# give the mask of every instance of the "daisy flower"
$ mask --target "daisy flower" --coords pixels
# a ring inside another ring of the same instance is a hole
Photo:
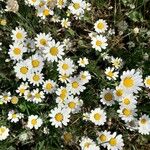
[[[128,106],[134,108],[136,108],[137,101],[135,96],[134,96],[130,94],[131,95],[126,95],[122,97],[124,98],[120,99],[120,105],[124,106]]]
[[[100,147],[95,145],[89,145],[88,150],[100,150]]]
[[[43,83],[43,78],[44,78],[42,73],[38,72],[34,72],[36,73],[30,73],[28,77],[28,79],[31,85],[32,84],[38,86]]]
[[[143,134],[144,135],[149,135],[150,133],[150,120],[149,116],[144,114],[145,115],[141,116],[138,122],[138,129],[139,133]]]
[[[65,7],[67,3],[67,0],[57,0],[57,7],[61,9]]]
[[[90,71],[81,71],[79,75],[79,77],[82,83],[85,84],[89,82],[90,79],[91,81],[91,76],[89,72]]]
[[[118,58],[111,57],[111,62],[113,66],[117,69],[119,69],[123,64],[123,63],[122,59],[117,57]]]
[[[79,112],[80,108],[82,105],[83,101],[81,99],[80,101],[78,97],[74,97],[72,94],[70,97],[69,95],[67,99],[64,103],[66,108],[67,107],[69,111],[70,109],[70,112],[74,113],[72,114]]]
[[[67,83],[69,80],[69,75],[68,77],[65,73],[64,75],[59,75],[59,80],[63,83]]]
[[[8,120],[10,120],[12,122],[17,123],[18,122],[20,117],[18,113],[14,113],[16,112],[13,110],[11,111],[9,111],[8,116]]]
[[[0,126],[0,141],[5,140],[9,135],[9,129],[8,128],[4,126]]]
[[[56,70],[60,73],[59,74],[65,75],[64,74],[68,76],[72,74],[75,70],[75,66],[73,62],[74,61],[69,58],[65,58],[65,60],[61,60],[59,61],[57,67],[58,65],[58,69]]]
[[[117,86],[115,90],[114,89],[114,94],[115,100],[120,100],[125,94],[124,88],[120,87],[122,86]]]
[[[131,93],[138,93],[138,91],[142,88],[140,87],[144,85],[143,84],[142,75],[141,77],[140,72],[136,71],[133,69],[131,70],[124,71],[121,77],[121,85],[125,90],[126,92]]]
[[[111,67],[113,68],[108,67],[107,69],[106,67],[105,73],[107,77],[108,80],[113,80],[111,79],[116,80],[117,76],[118,78],[118,73],[120,72],[115,71],[115,68]]]
[[[90,121],[91,121],[96,125],[100,125],[98,126],[103,125],[104,125],[104,124],[106,121],[106,113],[103,109],[99,108],[95,108],[97,109],[91,110],[90,117]]]
[[[32,71],[39,71],[40,72],[43,68],[44,64],[43,60],[44,61],[42,57],[40,55],[36,54],[34,56],[33,54],[29,60],[28,58],[28,63],[31,70],[32,68]]]
[[[19,42],[23,42],[25,39],[27,35],[27,34],[24,29],[20,27],[16,27],[15,30],[12,30],[12,36],[11,34],[12,40]]]
[[[48,46],[48,42],[52,39],[50,35],[51,34],[40,33],[36,35],[38,36],[35,38],[35,43],[38,48],[43,48],[47,46]]]
[[[113,89],[106,88],[108,89],[103,89],[100,95],[100,100],[104,105],[111,106],[115,103],[114,98],[113,90],[114,91]]]
[[[10,102],[11,98],[11,93],[9,92],[5,93],[4,92],[1,96],[0,94],[0,99],[3,103],[8,104],[6,103]]]
[[[103,131],[102,131],[98,133],[98,137],[97,138],[98,144],[102,144],[100,145],[103,146],[105,149],[107,145],[107,143],[110,139],[110,135],[111,135],[110,131],[105,131],[107,130]]]
[[[134,120],[134,116],[135,118],[137,116],[136,111],[136,109],[128,106],[121,106],[119,110],[117,112],[119,113],[119,117],[126,122],[128,122]]]
[[[67,125],[69,121],[70,113],[69,115],[70,111],[68,109],[64,109],[60,107],[56,108],[55,108],[52,110],[51,111],[49,115],[50,117],[50,121],[52,126],[55,126],[55,128],[61,127],[61,129],[64,124],[64,126],[68,126]]]
[[[29,102],[33,101],[33,97],[34,98],[32,94],[31,95],[31,91],[27,90],[24,92],[24,96],[25,100],[29,101]]]
[[[101,35],[97,35],[96,37],[92,37],[92,43],[91,41],[92,47],[93,48],[98,51],[101,52],[102,49],[106,49],[106,48],[108,44],[106,43],[107,41],[106,37],[105,37]]]
[[[12,104],[17,104],[19,100],[20,99],[16,96],[12,96],[11,101]]]
[[[147,76],[144,81],[145,86],[148,88],[150,88],[150,76]]]
[[[97,21],[96,22],[94,25],[94,28],[97,33],[104,33],[108,28],[108,26],[105,20],[101,19],[100,19]]]
[[[22,59],[23,53],[24,53],[28,50],[23,46],[23,44],[16,42],[15,41],[13,45],[10,45],[10,48],[8,53],[11,59],[13,60],[17,60],[17,61]]]
[[[69,83],[67,84],[67,88],[73,95],[77,94],[78,95],[86,89],[85,85],[84,87],[83,84],[79,78],[80,77],[72,77],[69,79]]]
[[[107,149],[110,150],[122,150],[124,145],[122,135],[119,134],[118,136],[115,131],[110,137],[110,139],[107,145]]]
[[[45,56],[47,60],[52,62],[56,61],[57,63],[58,59],[62,59],[62,57],[64,54],[64,52],[63,45],[60,45],[60,42],[57,42],[56,44],[55,40],[51,40],[53,41],[49,42],[49,46],[45,48],[44,52],[45,54]]]
[[[83,120],[88,121],[90,118],[90,113],[83,113]]]
[[[38,103],[43,102],[41,101],[45,98],[44,93],[43,91],[39,91],[39,89],[35,89],[32,91],[33,101],[33,102],[37,104]]]
[[[24,95],[25,91],[29,88],[29,86],[27,82],[25,83],[22,82],[18,88],[17,88],[16,92],[19,93],[19,97],[20,96]]]
[[[39,5],[41,1],[39,0],[27,0],[28,4],[34,6],[35,6]]]
[[[86,4],[85,1],[79,0],[72,0],[72,3],[70,3],[69,7],[68,7],[71,13],[78,16],[78,15],[82,14],[80,15],[84,14],[84,9],[86,8]]]
[[[15,67],[14,65],[14,70],[16,74],[16,78],[17,76],[18,78],[24,80],[22,81],[26,81],[26,80],[30,73],[30,71],[27,61],[20,61],[22,62],[18,62],[16,65]]]
[[[82,137],[80,141],[80,144],[79,144],[81,148],[81,150],[88,150],[88,149],[90,145],[95,145],[95,142],[91,139],[87,137]]]
[[[43,84],[43,89],[46,94],[50,93],[54,93],[54,92],[56,89],[56,83],[54,81],[49,79],[49,80],[44,81]]]
[[[67,88],[66,87],[62,87],[61,85],[61,87],[57,89],[56,93],[58,97],[56,99],[56,103],[60,104],[64,102],[65,102],[65,101],[68,97],[70,94]]]
[[[43,123],[42,119],[37,116],[39,115],[30,115],[32,116],[28,116],[28,120],[27,125],[28,128],[32,129],[35,128],[33,129],[38,129],[40,126],[41,128],[41,126]]]
[[[89,62],[87,58],[85,56],[84,58],[80,58],[78,61],[79,66],[84,67],[89,64]]]
[[[69,28],[71,24],[71,23],[68,19],[68,18],[65,19],[64,17],[61,21],[61,26],[65,28]]]
[[[125,125],[128,130],[133,131],[137,130],[138,128],[138,121],[135,117],[132,121],[126,122],[126,124]]]

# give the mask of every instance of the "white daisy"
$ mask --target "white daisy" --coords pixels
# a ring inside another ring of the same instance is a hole
[[[11,98],[11,93],[9,92],[6,93],[5,91],[1,96],[0,94],[0,99],[3,103],[8,104],[6,103],[10,102]]]
[[[66,83],[69,82],[69,75],[68,77],[65,73],[64,75],[59,75],[59,79],[62,83]]]
[[[0,126],[0,141],[5,140],[9,135],[9,129],[8,128],[4,126]]]
[[[115,90],[114,91],[115,100],[120,100],[125,94],[124,88],[120,86],[117,86]]]
[[[85,56],[84,58],[80,58],[78,61],[79,66],[84,67],[89,64],[89,62],[87,58]]]
[[[34,72],[36,73],[30,73],[29,77],[28,75],[28,79],[30,83],[30,84],[37,85],[38,86],[43,83],[43,78],[44,78],[42,73],[38,72]]]
[[[72,74],[75,70],[75,66],[73,62],[74,61],[69,58],[65,58],[65,60],[61,60],[59,61],[57,66],[58,66],[57,72],[58,70],[60,75],[61,74],[64,75],[64,74],[68,76]]]
[[[105,149],[107,145],[107,143],[110,139],[110,135],[111,135],[110,131],[105,131],[107,130],[103,131],[102,131],[98,133],[98,137],[97,138],[98,144],[102,144],[100,145],[103,146]]]
[[[98,33],[104,33],[108,28],[108,26],[105,20],[101,19],[100,19],[97,21],[96,22],[94,25],[95,31]]]
[[[145,86],[148,88],[150,88],[150,76],[147,76],[144,81]]]
[[[78,95],[86,89],[85,85],[84,87],[83,84],[80,79],[79,77],[72,77],[69,79],[69,83],[67,84],[67,88],[73,95],[77,94]]]
[[[18,122],[20,117],[18,113],[14,113],[16,112],[12,110],[13,111],[9,111],[8,116],[8,120],[10,120],[10,121],[15,123]]]
[[[110,150],[122,150],[124,145],[122,135],[119,134],[118,136],[115,131],[110,137],[110,139],[107,145],[107,149]]]
[[[58,59],[62,59],[62,57],[64,54],[63,44],[62,46],[60,43],[61,42],[57,42],[56,44],[55,40],[51,40],[53,41],[49,42],[49,46],[47,47],[46,48],[44,51],[46,59],[49,61],[54,62],[54,61],[58,61]]]
[[[13,40],[19,42],[23,42],[25,39],[27,35],[27,34],[24,29],[20,27],[16,27],[15,30],[12,30],[12,35],[11,36]]]
[[[70,113],[69,115],[70,111],[69,110],[61,108],[62,107],[57,107],[59,108],[55,108],[52,110],[51,111],[49,115],[50,117],[50,121],[53,127],[54,125],[56,128],[61,127],[64,125],[64,126],[68,126],[67,125],[69,121]]]
[[[18,62],[16,65],[15,67],[14,65],[14,70],[16,74],[16,78],[17,76],[18,78],[24,80],[22,81],[26,81],[26,80],[30,73],[30,71],[27,61],[20,61],[22,62]]]
[[[121,77],[121,85],[125,90],[126,92],[131,93],[136,93],[142,88],[140,87],[144,85],[143,84],[142,75],[141,77],[140,72],[136,71],[134,69],[130,70],[124,71]]]
[[[29,102],[33,101],[33,97],[34,98],[32,94],[31,95],[31,91],[27,90],[24,92],[24,96],[25,100],[29,101]]]
[[[43,123],[42,119],[37,116],[39,115],[30,115],[32,116],[28,116],[28,120],[27,125],[28,128],[32,129],[35,128],[33,129],[38,129],[40,126],[41,128],[41,126]]]
[[[91,76],[89,72],[90,71],[81,71],[79,75],[79,77],[82,83],[85,84],[89,82],[90,79],[91,81]]]
[[[103,89],[100,95],[100,100],[104,105],[111,106],[115,103],[114,98],[113,90],[114,91],[113,89],[106,88],[108,89]]]
[[[40,4],[41,1],[39,0],[26,0],[29,2],[27,3],[33,6],[36,6]]]
[[[61,9],[65,7],[67,3],[67,0],[57,0],[57,7]]]
[[[106,121],[106,113],[103,109],[99,108],[95,108],[97,109],[91,110],[90,116],[90,120],[96,125],[104,125],[104,124]]]
[[[117,57],[118,58],[111,57],[111,62],[113,66],[117,69],[119,69],[123,64],[123,63],[122,59]]]
[[[43,88],[44,92],[48,94],[49,93],[54,93],[54,92],[56,89],[56,83],[52,80],[49,79],[49,80],[44,81],[43,84]]]
[[[52,39],[50,35],[51,34],[40,33],[36,35],[38,36],[35,38],[35,43],[38,48],[43,48],[47,46],[48,46],[48,42]]]
[[[29,88],[29,86],[27,82],[25,83],[22,82],[18,88],[17,88],[16,92],[19,93],[19,97],[20,96],[24,95],[25,91]]]
[[[138,129],[139,133],[143,134],[144,135],[149,135],[150,133],[150,120],[149,116],[144,114],[145,115],[141,116],[138,122]]]
[[[17,61],[22,59],[23,53],[24,53],[28,50],[23,46],[23,44],[15,42],[14,41],[13,45],[10,45],[10,48],[8,53],[9,55],[12,60],[17,60]]]
[[[38,87],[36,90],[35,88],[32,92],[33,100],[34,103],[38,103],[42,102],[44,98],[45,98],[44,93],[43,91],[39,91]]]
[[[61,21],[61,26],[65,28],[69,28],[71,24],[71,23],[68,19],[68,18],[65,19],[64,17]]]
[[[102,49],[106,49],[106,48],[108,44],[106,43],[107,41],[106,37],[105,37],[101,35],[98,36],[97,34],[97,36],[92,38],[92,43],[91,41],[92,47],[93,48],[98,51],[101,52]]]
[[[111,80],[113,80],[111,79],[116,80],[117,76],[118,78],[118,73],[120,72],[115,71],[115,68],[111,67],[113,68],[108,67],[107,69],[106,67],[105,73],[107,77],[107,79]]]

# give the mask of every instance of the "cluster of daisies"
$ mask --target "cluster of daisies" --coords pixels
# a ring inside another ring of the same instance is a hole
[[[62,9],[66,7],[68,7],[68,10],[66,11],[68,16],[71,14],[77,19],[80,19],[84,17],[84,14],[86,10],[90,10],[90,5],[91,7],[90,3],[85,2],[87,1],[79,0],[73,0],[70,2],[69,2],[66,0],[25,0],[26,4],[30,6],[33,6],[36,10],[36,15],[42,19],[47,19],[48,16],[53,16],[54,18],[58,18],[58,16],[55,16],[54,12],[54,8],[56,7],[61,10]],[[63,18],[62,23],[67,26],[68,26],[68,18],[64,19]]]
[[[30,103],[37,105],[40,103],[46,103],[49,94],[54,94],[57,106],[50,111],[49,115],[49,119],[52,126],[59,127],[66,126],[70,120],[71,113],[72,114],[78,113],[81,109],[83,102],[80,98],[80,93],[86,89],[85,84],[87,84],[91,78],[90,72],[86,71],[81,71],[89,63],[86,57],[81,58],[75,63],[71,58],[65,58],[65,54],[66,46],[64,42],[60,42],[53,39],[50,33],[47,34],[43,33],[38,33],[34,39],[27,38],[27,34],[24,29],[20,27],[16,27],[15,30],[12,30],[12,35],[11,35],[13,43],[10,47],[8,54],[9,54],[10,59],[14,64],[14,68],[13,70],[17,80],[21,82],[15,91],[16,95],[11,95],[11,92],[4,93],[0,96],[1,104],[7,104],[10,102],[13,104],[17,104],[20,98],[23,98]],[[26,127],[30,129],[38,129],[44,123],[44,119],[37,115],[30,115],[26,124]],[[48,78],[43,69],[47,63],[50,67],[45,70],[51,70],[50,66],[53,66],[54,63],[57,64],[56,72],[59,74],[58,78],[58,82]],[[23,114],[16,111],[18,110],[11,110],[8,114],[8,119],[10,122],[17,123],[20,119],[24,119],[26,116]],[[9,130],[5,127],[2,126],[0,129],[0,139],[2,140],[7,138]]]

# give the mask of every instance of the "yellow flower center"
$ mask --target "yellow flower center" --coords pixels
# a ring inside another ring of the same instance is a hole
[[[129,105],[130,104],[130,100],[127,98],[126,97],[123,101],[124,104]]]
[[[129,116],[132,114],[131,110],[124,108],[122,112],[123,114],[124,115],[128,117]]]
[[[107,77],[108,76],[112,78],[114,74],[112,71],[110,71],[107,73]]]
[[[96,46],[100,46],[104,43],[102,41],[98,40],[96,42]]]
[[[40,42],[41,45],[45,46],[47,43],[46,39],[41,39]]]
[[[9,96],[5,95],[3,96],[4,100],[7,100],[9,98],[7,97]]]
[[[46,8],[43,12],[44,16],[48,16],[49,14],[49,10],[47,9]]]
[[[76,103],[74,102],[69,102],[68,104],[69,108],[74,109],[76,105]]]
[[[0,127],[0,135],[2,135],[5,131],[6,129],[4,127]]]
[[[99,141],[105,142],[107,138],[106,137],[103,133],[102,135],[100,135],[99,139],[101,140]]]
[[[107,101],[111,101],[113,99],[113,95],[111,93],[107,93],[104,95],[104,99]]]
[[[32,2],[36,2],[36,0],[32,0]]]
[[[69,65],[67,64],[63,64],[62,67],[65,71],[66,70],[69,68]]]
[[[46,90],[50,91],[53,87],[53,85],[51,83],[47,83],[46,86]]]
[[[101,119],[101,115],[99,113],[95,113],[97,114],[94,114],[94,118],[97,122],[98,121]]]
[[[11,100],[12,105],[13,104],[17,104],[18,102],[18,97],[14,96],[13,96]]]
[[[117,140],[115,138],[111,138],[109,141],[109,143],[111,146],[115,146],[117,144]]]
[[[80,4],[78,3],[74,3],[73,6],[75,10],[76,8],[76,10],[80,8]]]
[[[21,50],[18,48],[14,48],[14,50],[13,51],[15,55],[20,55],[21,54]]]
[[[78,89],[79,85],[77,81],[75,81],[72,83],[72,87],[76,89],[77,87]]]
[[[12,118],[14,119],[18,117],[17,116],[16,114],[12,114]]]
[[[19,31],[16,35],[17,39],[22,39],[23,36],[21,32],[20,34]]]
[[[31,123],[34,127],[37,123],[37,119],[32,119]]]
[[[21,92],[19,93],[24,94],[25,90],[26,89],[22,88],[18,90]]]
[[[27,74],[28,70],[28,68],[26,67],[22,67],[21,66],[20,71],[22,74]]]
[[[62,0],[58,0],[58,5],[61,5],[61,7],[64,3],[64,1]]]
[[[104,24],[101,22],[99,22],[97,26],[97,28],[101,30],[102,29],[104,28]]]
[[[123,81],[123,85],[128,88],[132,87],[134,84],[134,79],[133,81],[132,77],[126,77]]]
[[[85,75],[81,75],[81,77],[83,80],[87,78],[86,77]]]
[[[63,119],[63,115],[61,113],[57,113],[55,116],[56,121],[61,122]]]
[[[34,75],[33,78],[34,81],[39,81],[40,79],[39,75]]]
[[[67,95],[67,90],[65,89],[64,88],[61,92],[60,97],[63,101],[66,97]]]
[[[84,144],[84,148],[90,148],[88,147],[92,144],[88,142],[87,142]]]
[[[57,47],[53,47],[50,49],[50,53],[52,56],[56,56],[58,53],[58,48]]]
[[[147,120],[143,118],[143,119],[140,120],[141,124],[146,124],[147,122]]]
[[[33,68],[34,68],[38,67],[40,63],[39,60],[35,59],[36,60],[32,60],[32,64]]]
[[[36,93],[35,96],[35,98],[40,99],[41,97],[40,93]]]
[[[123,90],[119,89],[117,90],[116,91],[116,95],[118,96],[122,96],[123,94]]]
[[[150,85],[150,79],[147,79],[146,82],[147,85]]]

